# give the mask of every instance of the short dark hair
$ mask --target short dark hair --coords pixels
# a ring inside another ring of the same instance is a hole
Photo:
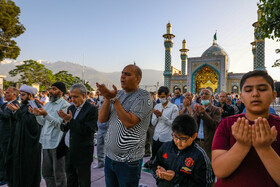
[[[178,134],[181,134],[186,135],[192,137],[197,131],[197,123],[194,118],[187,114],[182,114],[178,116],[174,119],[174,120],[172,124],[172,131]]]
[[[272,78],[267,72],[268,71],[262,70],[253,70],[255,71],[251,71],[243,75],[242,79],[241,77],[240,86],[240,91],[242,91],[242,87],[244,86],[245,81],[249,78],[254,77],[258,77],[258,76],[262,77],[268,82],[274,92],[275,87],[274,89],[274,82]]]
[[[181,91],[182,90],[178,87],[176,87],[175,90],[179,90],[180,93]]]
[[[160,94],[164,92],[167,96],[169,93],[169,88],[166,86],[161,86],[158,90],[158,95],[162,95]]]

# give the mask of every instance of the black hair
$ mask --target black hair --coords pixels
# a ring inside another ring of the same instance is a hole
[[[174,119],[174,120],[172,124],[172,131],[176,133],[177,134],[181,134],[192,137],[197,131],[197,123],[194,118],[187,114],[182,114],[178,116]]]
[[[169,93],[169,88],[166,86],[161,86],[158,90],[158,95],[161,95],[161,93],[165,93],[167,96]]]
[[[175,90],[179,90],[180,93],[181,91],[182,90],[178,87],[176,88],[175,89]]]
[[[258,77],[258,76],[262,77],[268,82],[274,92],[274,82],[272,78],[267,72],[268,71],[260,70],[253,70],[255,71],[251,71],[243,75],[242,79],[241,77],[240,86],[240,91],[242,91],[242,88],[245,82],[248,78],[254,77]]]

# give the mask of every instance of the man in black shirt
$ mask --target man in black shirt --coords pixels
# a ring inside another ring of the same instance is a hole
[[[221,117],[222,119],[229,116],[234,115],[234,108],[227,104],[226,103],[227,96],[226,92],[222,91],[221,91],[219,95],[219,103],[215,106],[219,107],[220,107],[220,108],[222,115]]]

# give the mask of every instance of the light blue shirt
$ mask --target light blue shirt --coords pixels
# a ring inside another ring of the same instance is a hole
[[[203,121],[201,118],[198,132],[197,138],[202,139],[204,139],[204,134],[203,125]]]
[[[70,104],[62,97],[63,98],[61,98],[54,102],[48,102],[44,107],[48,114],[45,117],[41,116],[37,116],[36,118],[38,123],[43,126],[41,132],[40,140],[39,141],[42,145],[42,149],[52,149],[57,148],[61,140],[63,133],[60,129],[60,125],[62,124],[63,120],[63,119],[58,116],[57,112],[61,109],[65,112],[67,112],[67,110]]]

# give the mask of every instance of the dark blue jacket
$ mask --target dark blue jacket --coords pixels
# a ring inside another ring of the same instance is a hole
[[[152,163],[151,169],[153,175],[156,180],[159,187],[167,187],[182,186],[195,187],[193,186],[199,187],[210,186],[214,181],[214,174],[211,165],[210,161],[204,150],[197,144],[195,142],[190,146],[182,150],[178,149],[173,141],[167,142],[162,145]],[[170,181],[165,180],[159,178],[156,174],[157,166],[161,166],[167,170],[174,170],[175,174],[174,178]]]

